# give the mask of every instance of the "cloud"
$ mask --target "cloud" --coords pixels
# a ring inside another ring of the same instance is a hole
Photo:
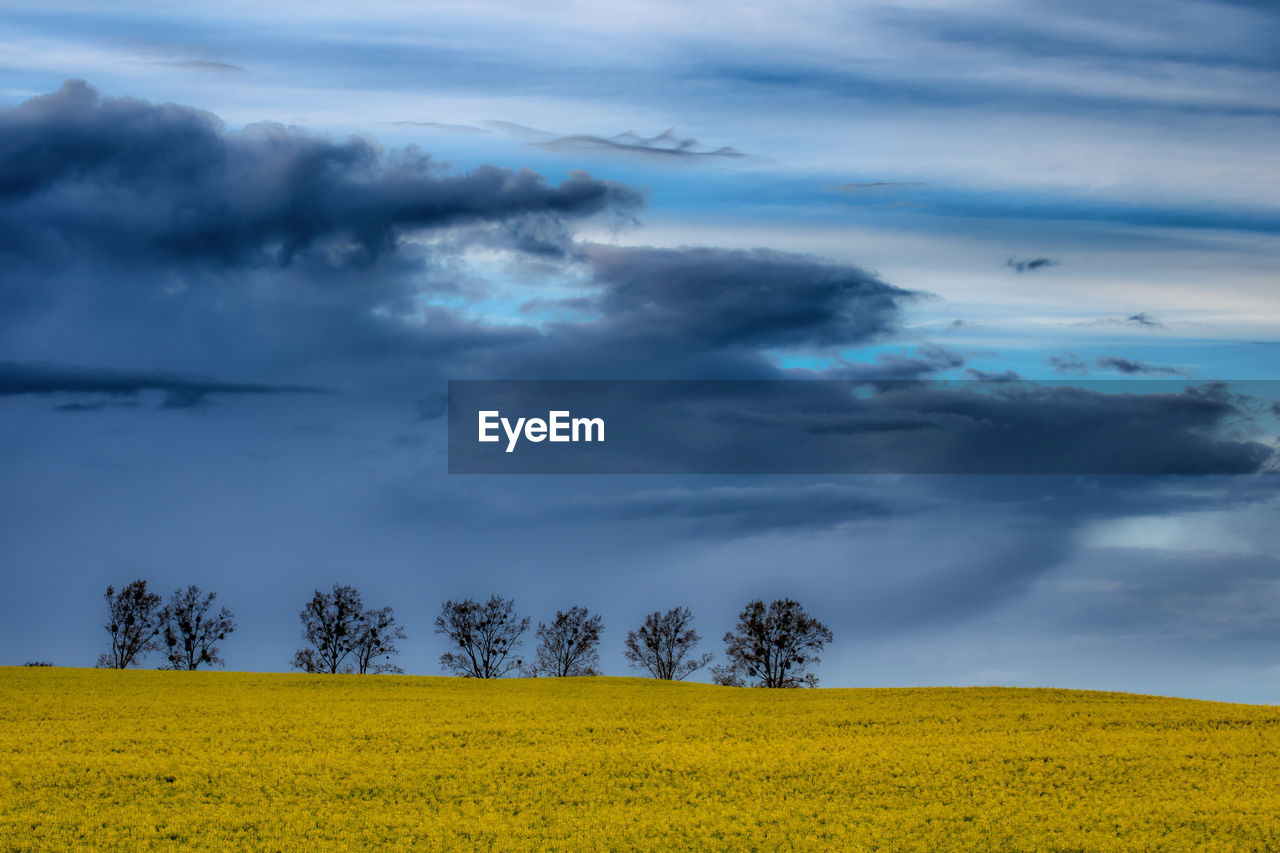
[[[577,172],[555,187],[533,172],[482,166],[463,174],[451,173],[413,149],[387,152],[358,137],[338,142],[274,124],[254,125],[239,133],[227,133],[215,116],[190,108],[125,99],[103,99],[83,81],[69,81],[55,94],[35,98],[0,114],[0,200],[4,201],[0,248],[25,253],[36,238],[89,248],[122,261],[197,263],[221,267],[287,265],[303,257],[330,267],[366,263],[393,250],[408,232],[479,222],[509,222],[524,216],[580,217],[638,205],[641,197],[633,190]]]
[[[1010,257],[1005,264],[1019,273],[1031,272],[1051,266],[1057,265],[1061,262],[1045,257],[1040,257],[1032,259],[1019,259]]]
[[[914,353],[878,353],[872,362],[853,362],[841,357],[832,365],[824,370],[804,372],[797,370],[789,371],[789,375],[799,378],[817,378],[847,380],[874,383],[924,379],[949,370],[961,367],[965,364],[965,357],[961,354],[938,344],[926,343],[916,348]]]
[[[1193,371],[1185,368],[1161,365],[1154,365],[1135,360],[1112,356],[1098,358],[1096,364],[1105,369],[1112,370],[1128,375],[1150,375],[1189,376],[1193,375]]]
[[[1124,318],[1102,318],[1073,324],[1079,326],[1133,326],[1150,329],[1166,329],[1165,324],[1145,312],[1141,312]]]
[[[920,496],[902,496],[878,487],[828,483],[812,483],[803,485],[683,487],[671,489],[639,491],[608,497],[569,501],[555,506],[556,513],[568,511],[589,519],[633,521],[638,520],[671,522],[686,534],[716,538],[761,535],[771,531],[802,531],[825,530],[847,524],[912,514],[932,504]]]
[[[678,138],[672,128],[652,137],[642,137],[630,131],[611,137],[583,134],[564,136],[532,144],[538,147],[559,151],[570,150],[593,150],[629,154],[690,159],[708,157],[741,158],[749,156],[729,146],[710,149],[703,146],[695,138]]]
[[[1179,641],[1200,654],[1206,654],[1205,644],[1236,645],[1235,654],[1262,655],[1269,661],[1280,631],[1275,580],[1280,571],[1280,560],[1270,555],[1245,555],[1215,552],[1208,548],[1198,551],[1150,551],[1143,548],[1093,548],[1068,575],[1054,581],[1042,592],[1053,595],[1052,620],[1075,633],[1086,633],[1111,639],[1145,634],[1163,643]]]
[[[611,335],[668,340],[680,348],[791,347],[806,349],[855,345],[881,337],[897,328],[901,306],[923,294],[891,286],[872,274],[850,265],[831,263],[811,256],[767,250],[625,248],[597,245],[586,250],[596,282],[604,289],[595,302]]]
[[[431,121],[422,121],[402,120],[389,123],[399,126],[411,126],[467,134],[490,134],[494,131],[469,125],[446,123]]]
[[[672,127],[653,137],[643,137],[630,130],[613,136],[590,134],[560,134],[507,121],[485,121],[485,125],[493,129],[528,141],[533,146],[555,151],[594,151],[661,158],[694,159],[710,157],[729,158],[743,158],[747,155],[729,146],[723,146],[712,149],[702,145],[696,138],[679,138]]]
[[[1057,356],[1052,356],[1047,360],[1055,373],[1067,375],[1084,375],[1089,371],[1085,362],[1073,353],[1068,352]]]
[[[970,368],[965,371],[966,378],[974,381],[991,382],[1016,382],[1021,381],[1022,377],[1017,372],[1010,369],[998,372],[983,371],[975,368]]]
[[[546,140],[557,136],[552,132],[512,122],[500,120],[488,120],[481,123],[492,129],[514,136],[527,139]]]
[[[900,188],[924,186],[924,182],[873,181],[875,182],[845,182],[837,185],[833,188],[838,191],[853,195],[875,193]]]
[[[147,63],[153,65],[185,69],[238,73],[246,73],[246,69],[238,65],[218,61],[202,60],[176,60],[170,61],[156,60]]]
[[[1164,324],[1143,312],[1128,317],[1125,322],[1132,323],[1140,326],[1156,328],[1165,328]]]
[[[260,395],[322,393],[322,389],[304,386],[277,385],[226,382],[203,377],[190,377],[161,373],[106,370],[60,365],[0,363],[0,396],[36,394],[94,394],[112,397],[130,397],[144,391],[158,391],[164,394],[163,408],[188,408],[200,405],[211,395]],[[58,406],[61,411],[85,411],[99,408],[105,404],[98,402],[77,402]]]
[[[357,373],[376,367],[379,387],[413,383],[416,396],[430,378],[494,375],[548,377],[626,376],[736,378],[780,376],[772,351],[831,351],[887,338],[900,328],[902,307],[925,294],[892,286],[863,269],[807,255],[759,249],[621,247],[575,242],[574,222],[592,216],[629,217],[643,200],[640,191],[578,173],[554,186],[535,173],[485,166],[457,175],[413,149],[387,151],[364,139],[337,141],[270,124],[228,134],[215,116],[191,108],[101,97],[85,83],[71,80],[57,92],[0,113],[0,257],[11,272],[0,289],[0,358],[50,362],[148,364],[167,371],[268,376],[279,385],[329,384],[336,370],[358,385]],[[470,310],[496,288],[488,274],[471,275],[462,256],[473,247],[498,255],[515,278],[548,276],[559,284],[553,297],[534,290],[497,323]],[[934,369],[937,358],[913,364],[878,365],[900,376]]]

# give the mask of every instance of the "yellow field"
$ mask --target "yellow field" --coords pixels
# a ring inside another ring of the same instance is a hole
[[[765,691],[611,678],[482,682],[438,678],[0,668],[0,847],[11,850],[112,849],[304,850],[370,848],[489,850],[1280,850],[1280,708],[1057,690],[961,689]]]

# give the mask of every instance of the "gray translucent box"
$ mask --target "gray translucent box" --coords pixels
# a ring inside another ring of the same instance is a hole
[[[448,383],[449,473],[463,474],[1247,474],[1274,469],[1280,384],[1274,381],[1204,382],[1182,380],[1024,381],[690,381],[458,380]]]

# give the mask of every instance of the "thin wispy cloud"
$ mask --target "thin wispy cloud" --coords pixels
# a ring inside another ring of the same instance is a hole
[[[1037,257],[1039,258],[1027,259],[1010,258],[1006,261],[1006,265],[1019,273],[1032,272],[1052,266],[1058,265],[1060,261],[1045,257]]]
[[[872,181],[874,182],[846,182],[835,185],[834,189],[847,194],[855,195],[880,193],[897,189],[924,186],[923,182]]]
[[[237,73],[247,73],[247,69],[238,65],[225,62],[209,60],[189,59],[185,60],[153,60],[146,63],[151,65],[182,69],[205,71]]]
[[[1107,356],[1096,360],[1097,365],[1104,369],[1130,375],[1180,376],[1187,377],[1194,375],[1194,371],[1181,367],[1146,363],[1138,360],[1114,356]]]
[[[1163,330],[1169,328],[1162,322],[1146,312],[1142,312],[1124,317],[1108,317],[1074,323],[1078,326],[1120,326],[1152,330],[1157,329]]]
[[[596,150],[637,155],[683,158],[717,157],[740,158],[749,156],[727,145],[712,149],[702,145],[697,139],[676,137],[673,129],[669,129],[653,137],[643,137],[629,131],[610,137],[583,134],[566,136],[535,143],[539,147],[557,151]]]
[[[388,123],[397,126],[417,127],[434,130],[467,134],[492,134],[492,130],[470,125],[447,123],[432,121],[401,120]]]
[[[547,150],[567,152],[578,151],[600,151],[611,153],[683,159],[695,159],[704,157],[743,158],[749,156],[730,146],[711,147],[702,145],[696,138],[678,136],[673,127],[648,138],[629,130],[612,136],[593,134],[561,134],[506,121],[486,121],[485,125],[495,130],[526,140],[530,145]]]
[[[1064,353],[1047,358],[1048,363],[1052,368],[1054,373],[1065,375],[1080,376],[1085,375],[1088,371],[1088,366],[1086,362],[1074,353]]]

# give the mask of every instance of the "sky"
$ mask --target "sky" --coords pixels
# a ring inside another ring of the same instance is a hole
[[[105,646],[103,589],[142,577],[162,593],[190,583],[215,591],[240,624],[222,648],[229,670],[283,671],[301,642],[298,612],[315,589],[353,583],[370,606],[393,605],[408,635],[398,661],[410,673],[437,674],[444,645],[431,626],[444,599],[505,594],[536,624],[577,603],[603,614],[602,670],[627,675],[622,638],[652,610],[690,606],[705,650],[717,653],[747,599],[795,597],[835,633],[816,670],[824,686],[1004,684],[1118,690],[1245,702],[1280,702],[1280,505],[1274,480],[1280,347],[1280,10],[1250,2],[719,3],[324,3],[52,3],[5,2],[0,17],[0,471],[0,662],[91,666]],[[449,379],[919,380],[911,414],[937,416],[934,473],[810,474],[449,474],[444,399]],[[936,383],[996,378],[1017,389],[982,411],[1050,460],[1067,432],[1121,460],[1136,453],[1208,474],[1144,476],[1105,466],[1070,474],[1011,473],[946,430],[975,415]],[[1099,388],[1159,381],[1127,403],[1124,435],[1098,439],[1074,426],[1116,411]],[[1096,392],[1063,398],[1045,381],[1085,383]]]

